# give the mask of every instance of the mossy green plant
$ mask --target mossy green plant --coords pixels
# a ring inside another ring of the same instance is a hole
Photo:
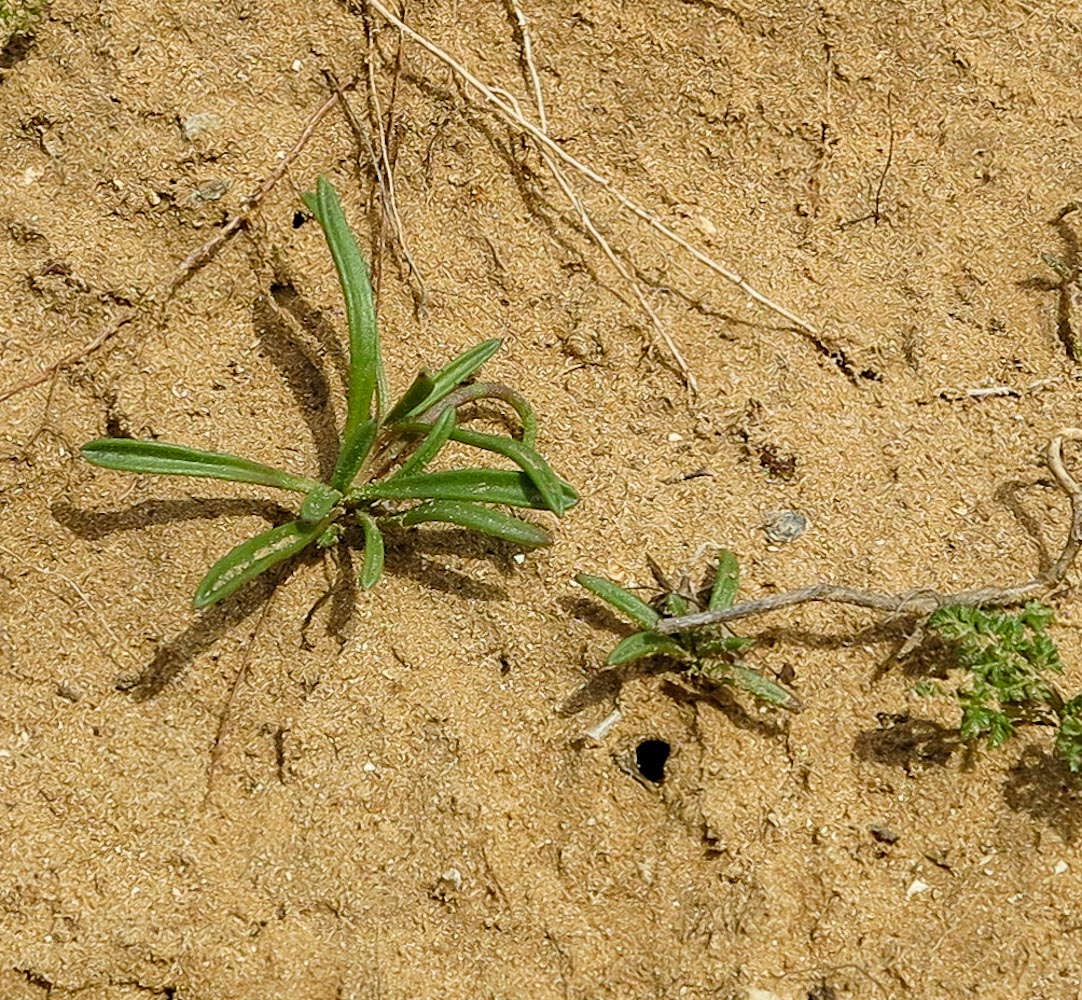
[[[0,50],[4,49],[15,39],[31,35],[43,16],[48,6],[48,0],[0,0]]]
[[[928,621],[951,646],[965,675],[953,694],[962,708],[960,736],[969,741],[985,739],[992,748],[1000,746],[1015,736],[1018,725],[1045,725],[1057,727],[1056,750],[1072,772],[1082,772],[1082,695],[1066,700],[1050,678],[1064,672],[1057,644],[1047,630],[1055,613],[1041,602],[1031,601],[1016,613],[975,607],[947,606],[936,611]],[[945,694],[937,684],[925,683],[919,686],[919,693]]]
[[[504,511],[503,507],[540,509],[561,516],[576,504],[579,495],[536,450],[537,420],[525,397],[505,385],[472,380],[480,368],[502,345],[495,339],[479,343],[434,373],[421,372],[393,404],[387,385],[368,270],[332,185],[321,178],[316,191],[303,198],[325,235],[345,298],[350,348],[346,411],[335,470],[327,483],[229,454],[204,451],[164,442],[116,438],[95,439],[82,448],[82,456],[94,465],[128,472],[215,478],[297,492],[304,497],[296,518],[245,541],[226,554],[209,570],[195,593],[195,605],[202,609],[225,599],[261,573],[312,546],[327,548],[343,540],[348,524],[361,528],[364,556],[359,582],[365,589],[375,585],[384,569],[383,529],[390,523],[406,526],[438,521],[499,538],[524,548],[548,545],[552,537],[540,526]],[[481,432],[459,425],[460,408],[482,399],[500,400],[513,410],[521,426],[519,437]],[[516,469],[477,467],[427,471],[448,441],[507,458]]]

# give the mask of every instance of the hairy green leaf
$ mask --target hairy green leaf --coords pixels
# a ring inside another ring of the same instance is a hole
[[[739,589],[739,566],[737,558],[734,553],[727,549],[723,549],[718,552],[715,578],[708,606],[709,611],[721,610],[732,606]]]
[[[448,407],[429,428],[424,438],[409,457],[390,479],[394,480],[423,472],[425,468],[435,457],[444,446],[454,428],[457,415],[455,407]]]
[[[377,583],[383,572],[385,557],[385,548],[382,534],[374,519],[365,512],[357,511],[355,516],[363,531],[365,543],[362,568],[359,580],[360,586],[364,589],[370,589]]]
[[[545,506],[558,515],[562,515],[577,503],[578,494],[571,486],[559,478],[545,460],[532,448],[522,442],[506,436],[489,434],[457,427],[449,431],[449,439],[474,447],[504,456],[517,464],[530,479],[545,502]]]
[[[393,424],[405,418],[419,407],[423,407],[432,394],[434,387],[433,379],[429,373],[422,371],[415,378],[408,389],[390,410],[383,421],[387,424]]]
[[[611,651],[606,660],[607,665],[618,665],[648,656],[661,655],[680,660],[687,660],[690,656],[683,647],[669,636],[650,631],[641,631],[633,634],[625,638]]]
[[[681,594],[676,592],[670,592],[662,595],[660,601],[660,610],[663,617],[678,617],[686,615],[690,613],[691,609],[688,599]]]
[[[754,669],[738,664],[733,664],[727,668],[733,683],[758,699],[790,711],[799,712],[803,707],[798,699],[789,691],[777,683],[768,679]]]
[[[350,381],[343,439],[348,440],[362,422],[376,415],[373,411],[373,396],[377,395],[380,409],[388,405],[388,394],[381,356],[375,310],[367,266],[346,220],[336,190],[326,179],[321,177],[318,181],[316,192],[304,194],[303,200],[323,229],[334,262],[345,301],[350,340]]]
[[[537,547],[551,544],[551,536],[541,528],[500,511],[474,503],[452,500],[434,500],[410,509],[400,519],[405,526],[432,521],[448,523],[510,541],[525,547]]]
[[[604,578],[587,574],[576,574],[575,579],[580,585],[611,605],[644,629],[652,629],[661,618],[660,614],[652,607],[627,590]]]
[[[342,493],[324,484],[319,484],[311,490],[301,506],[299,513],[299,520],[307,525],[323,521],[342,498]]]
[[[319,485],[316,481],[226,453],[210,452],[162,442],[119,438],[107,438],[91,441],[82,447],[81,452],[84,458],[94,465],[128,472],[199,477],[258,484],[286,490],[307,493]]]
[[[383,481],[369,482],[350,491],[350,497],[366,500],[371,499],[441,499],[501,504],[539,509],[550,509],[528,476],[515,470],[467,469],[414,474]],[[570,486],[565,486],[565,508],[574,492]]]
[[[361,422],[344,439],[332,479],[332,485],[338,490],[347,490],[370,453],[378,430],[378,421],[370,419]]]
[[[396,420],[417,416],[434,406],[484,365],[499,349],[502,344],[501,339],[491,339],[482,342],[469,349],[429,378],[432,387],[424,398],[397,414]]]
[[[295,520],[253,537],[238,545],[212,567],[203,579],[196,592],[194,602],[196,607],[202,609],[225,599],[259,574],[295,555],[317,539],[329,524],[329,519],[310,524]]]

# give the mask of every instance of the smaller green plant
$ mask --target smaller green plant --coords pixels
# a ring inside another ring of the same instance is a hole
[[[623,639],[609,654],[606,661],[608,665],[625,664],[641,658],[655,656],[671,661],[676,672],[723,687],[742,690],[761,702],[792,711],[800,711],[802,707],[795,695],[744,662],[739,654],[755,643],[753,639],[737,636],[724,623],[665,634],[655,629],[663,617],[678,617],[702,610],[717,611],[732,606],[739,589],[739,569],[737,557],[730,551],[723,549],[718,554],[715,577],[704,607],[697,595],[673,587],[654,569],[659,584],[666,589],[651,603],[646,603],[628,590],[605,578],[579,573],[575,578],[578,583],[635,623],[641,629]]]
[[[1040,602],[1030,601],[1017,613],[953,605],[936,610],[928,621],[954,648],[959,666],[967,673],[964,682],[953,693],[962,708],[961,737],[966,740],[986,739],[990,747],[999,747],[1015,735],[1017,726],[1027,724],[1058,726],[1056,750],[1072,772],[1082,771],[1082,695],[1065,701],[1048,676],[1063,673],[1063,666],[1056,643],[1046,630],[1055,613]],[[937,686],[924,684],[921,693],[942,693]]]
[[[535,448],[537,421],[528,403],[518,392],[498,383],[473,382],[473,376],[502,344],[496,339],[477,344],[434,374],[422,372],[392,406],[384,370],[368,271],[332,185],[321,177],[316,192],[304,196],[305,203],[323,229],[344,294],[349,332],[349,380],[345,418],[336,465],[329,482],[321,482],[226,453],[209,452],[157,441],[111,438],[94,440],[82,447],[83,458],[95,465],[128,472],[201,477],[256,484],[301,493],[304,498],[296,518],[242,542],[211,567],[196,591],[194,604],[201,609],[225,599],[255,577],[312,545],[325,549],[341,541],[348,525],[360,526],[365,554],[359,580],[363,588],[374,587],[384,568],[383,528],[392,523],[407,527],[426,522],[445,522],[529,547],[551,544],[550,534],[538,526],[498,509],[505,506],[546,510],[561,516],[577,503],[578,493],[555,473]],[[509,405],[522,425],[520,437],[485,433],[458,426],[459,408],[482,399],[497,399]],[[465,468],[426,472],[449,441],[505,457],[518,469]]]
[[[47,6],[47,0],[0,0],[0,49],[4,48],[8,43],[19,36],[26,36],[32,33],[39,22]]]

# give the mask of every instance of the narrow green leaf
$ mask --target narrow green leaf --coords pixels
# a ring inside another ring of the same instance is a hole
[[[435,384],[431,376],[423,371],[415,377],[414,381],[385,417],[385,424],[392,424],[404,418],[415,409],[423,406],[431,396]]]
[[[482,469],[478,468],[417,474],[363,484],[350,491],[349,498],[362,500],[379,499],[401,500],[416,499],[440,499],[511,505],[539,509],[549,509],[546,501],[539,493],[529,477],[519,471]],[[574,498],[574,492],[568,485],[565,489],[565,506]]]
[[[541,455],[522,442],[509,437],[484,433],[462,428],[455,428],[450,435],[452,440],[504,456],[517,464],[529,477],[551,511],[561,516],[577,503],[578,495],[574,488],[559,478]]]
[[[734,684],[751,694],[757,699],[790,711],[799,712],[803,707],[799,700],[790,692],[780,685],[766,678],[756,670],[736,664],[727,668]]]
[[[541,528],[502,512],[474,503],[449,500],[434,500],[419,505],[406,512],[400,519],[405,526],[432,521],[448,523],[513,542],[524,547],[537,547],[551,544],[551,536]]]
[[[316,192],[304,194],[303,200],[323,229],[335,265],[345,302],[350,339],[350,378],[344,439],[348,439],[359,424],[373,416],[373,395],[377,394],[380,409],[387,404],[387,385],[382,363],[374,303],[367,266],[346,220],[336,190],[326,179],[322,177],[318,180]]]
[[[309,492],[302,505],[299,512],[299,520],[308,525],[322,521],[338,503],[342,498],[342,494],[328,485],[319,484]]]
[[[652,629],[662,617],[654,608],[625,589],[604,578],[580,573],[575,576],[575,580],[583,587],[611,605],[644,629]]]
[[[373,418],[363,421],[345,435],[332,478],[332,485],[339,490],[347,490],[372,449],[378,429],[378,421]]]
[[[721,549],[718,553],[715,579],[708,607],[710,611],[721,610],[732,606],[739,589],[739,563],[734,553],[727,549]]]
[[[669,636],[650,631],[636,632],[625,638],[611,651],[606,660],[607,665],[618,665],[649,656],[662,655],[681,660],[688,660],[688,654],[678,643]]]
[[[162,442],[119,438],[107,438],[91,441],[82,447],[81,452],[84,458],[94,465],[128,472],[199,477],[258,484],[288,490],[307,493],[319,485],[316,481],[226,453],[210,452]]]
[[[374,519],[365,512],[357,511],[355,516],[363,531],[365,542],[363,564],[359,580],[362,589],[370,589],[377,583],[383,572],[385,557],[385,547],[382,534]]]
[[[424,438],[409,457],[390,479],[393,480],[423,472],[424,468],[432,461],[445,444],[454,428],[457,415],[455,407],[448,407],[430,427]]]
[[[196,607],[202,609],[223,600],[258,575],[298,553],[317,539],[329,524],[328,520],[307,524],[295,520],[253,537],[238,545],[212,567],[203,579],[196,592],[194,602]]]
[[[477,344],[452,361],[434,375],[430,376],[431,388],[427,396],[400,414],[396,419],[402,419],[419,415],[437,403],[478,370],[497,352],[502,344],[501,339],[490,339]]]
[[[671,592],[663,595],[661,603],[661,610],[664,617],[681,617],[690,613],[691,609],[690,603],[681,593]]]

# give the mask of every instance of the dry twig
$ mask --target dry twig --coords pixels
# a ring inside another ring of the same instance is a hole
[[[1071,524],[1063,549],[1053,565],[1030,580],[1004,587],[988,587],[952,593],[941,593],[931,588],[916,588],[900,594],[879,594],[842,586],[818,584],[737,604],[725,609],[663,619],[655,627],[658,632],[672,633],[700,626],[729,622],[807,603],[837,603],[883,611],[898,615],[926,616],[946,606],[1008,606],[1020,604],[1033,595],[1050,590],[1062,584],[1082,547],[1082,488],[1066,469],[1063,459],[1063,446],[1065,441],[1082,441],[1082,428],[1069,427],[1059,430],[1050,441],[1046,453],[1046,461],[1058,486],[1067,496],[1071,510]]]
[[[623,207],[667,239],[679,246],[704,266],[735,285],[751,299],[782,317],[799,329],[814,337],[820,336],[818,330],[810,323],[754,288],[738,273],[700,250],[662,222],[656,215],[626,195],[604,176],[568,152],[550,136],[545,129],[530,121],[510,102],[496,90],[484,83],[443,49],[396,17],[380,0],[366,0],[370,8],[374,10],[388,23],[450,68],[455,75],[476,92],[508,123],[527,134],[553,157],[600,187]]]

